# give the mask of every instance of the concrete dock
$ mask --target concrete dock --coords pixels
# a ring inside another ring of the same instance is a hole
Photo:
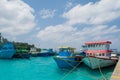
[[[110,80],[120,80],[120,59],[119,57],[118,63],[117,63],[113,73]]]

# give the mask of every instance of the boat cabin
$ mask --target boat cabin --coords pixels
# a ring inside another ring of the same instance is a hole
[[[73,54],[75,49],[75,48],[70,47],[66,46],[61,46],[63,47],[59,47],[59,55],[62,56],[70,56],[72,52]]]
[[[53,53],[54,52],[53,49],[49,48],[51,49],[47,49],[43,48],[45,49],[41,49],[40,53]]]
[[[37,51],[37,48],[33,47],[31,49],[30,47],[30,52],[28,52],[32,54],[41,53]]]
[[[112,50],[110,50],[110,46],[111,42],[109,41],[102,41],[98,42],[86,42],[85,44],[86,48],[85,53],[86,51],[86,56],[90,56],[101,57],[110,57],[111,55]]]

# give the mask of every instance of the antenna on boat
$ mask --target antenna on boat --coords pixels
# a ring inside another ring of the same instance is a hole
[[[1,33],[0,34],[0,43],[4,42],[3,41]]]

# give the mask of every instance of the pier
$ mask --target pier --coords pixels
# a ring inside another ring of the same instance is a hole
[[[119,57],[118,63],[117,63],[113,73],[110,80],[120,80],[120,59]]]

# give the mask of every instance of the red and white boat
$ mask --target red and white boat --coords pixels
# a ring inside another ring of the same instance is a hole
[[[85,49],[86,56],[83,60],[84,63],[91,68],[94,69],[105,67],[110,66],[116,64],[117,60],[118,60],[117,56],[117,52],[115,52],[115,51],[110,49],[110,44],[113,42],[107,41],[100,41],[98,42],[86,42],[85,45],[86,51]]]

